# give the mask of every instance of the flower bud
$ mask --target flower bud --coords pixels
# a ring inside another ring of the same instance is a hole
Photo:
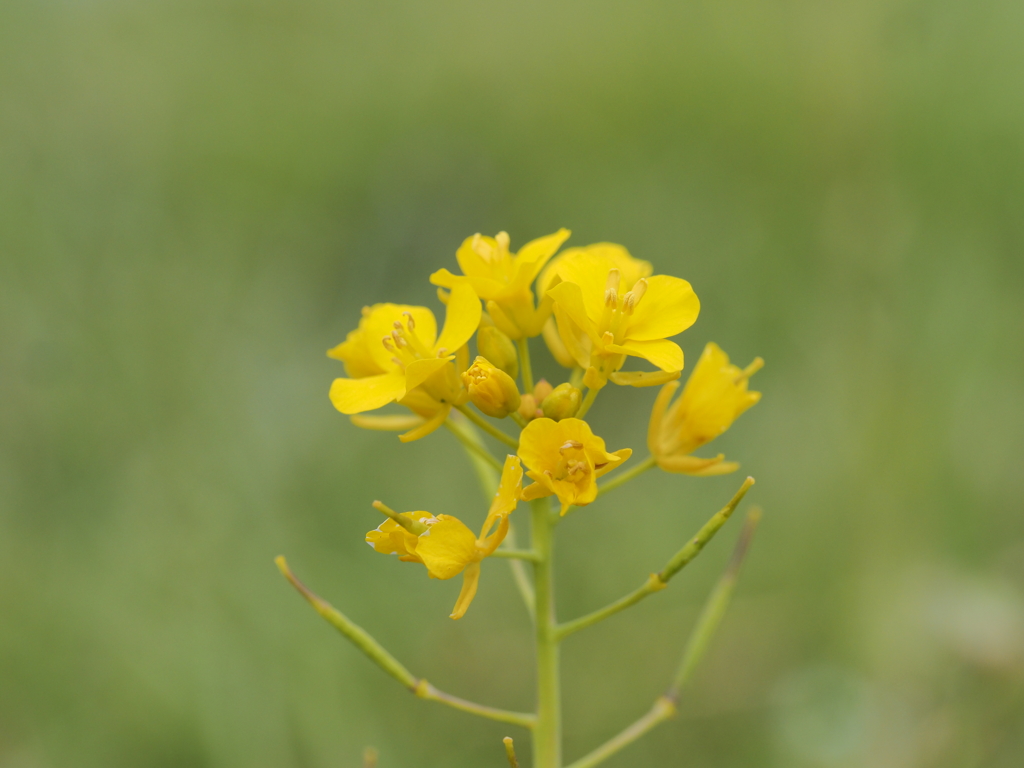
[[[462,374],[462,380],[469,394],[469,399],[483,413],[494,418],[503,418],[519,408],[522,400],[515,383],[509,375],[489,362],[485,357],[478,356],[468,370]]]
[[[581,404],[582,394],[580,390],[569,383],[563,383],[554,389],[544,400],[541,406],[545,417],[558,421],[575,416]]]
[[[492,325],[482,325],[477,332],[477,347],[480,354],[514,380],[518,374],[518,359],[515,345],[509,337],[496,327]]]
[[[539,408],[538,410],[534,395],[528,393],[521,396],[521,403],[518,412],[524,419],[531,420],[538,417]]]
[[[545,379],[541,379],[536,384],[533,391],[533,395],[536,403],[543,403],[544,399],[553,391],[552,385]]]

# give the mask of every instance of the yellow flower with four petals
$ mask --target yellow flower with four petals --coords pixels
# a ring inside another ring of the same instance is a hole
[[[351,415],[374,410],[395,401],[401,402],[428,419],[425,424],[402,437],[406,440],[416,439],[430,433],[446,419],[451,407],[465,402],[466,395],[458,375],[460,371],[453,362],[459,355],[463,370],[468,360],[467,343],[477,329],[482,313],[479,299],[469,285],[458,285],[452,291],[448,301],[444,328],[438,337],[436,321],[432,312],[424,307],[390,304],[379,304],[366,308],[357,329],[349,333],[346,341],[329,351],[328,355],[344,362],[349,378],[335,379],[330,390],[330,400],[340,412]]]
[[[736,418],[760,400],[761,393],[747,390],[749,377],[763,366],[763,361],[759,356],[744,370],[730,363],[728,355],[714,343],[708,343],[678,399],[669,406],[673,394],[679,386],[677,382],[671,382],[662,387],[652,411],[648,433],[648,446],[659,467],[666,471],[703,476],[724,474],[734,471],[740,466],[736,463],[724,461],[724,455],[708,458],[694,457],[691,453],[727,430]]]
[[[650,263],[634,259],[620,246],[605,243],[567,251],[548,267],[540,282],[554,302],[554,311],[560,338],[569,354],[579,366],[589,370],[584,382],[592,388],[600,388],[610,379],[616,383],[646,387],[678,377],[684,362],[682,348],[667,339],[692,326],[699,313],[699,301],[688,281],[665,275],[651,275]],[[627,356],[643,357],[661,370],[655,373],[619,372]]]
[[[527,475],[536,482],[523,489],[523,500],[531,500],[554,494],[561,502],[561,515],[565,515],[570,506],[585,506],[597,497],[597,478],[612,470],[631,456],[632,450],[627,448],[610,453],[606,451],[604,440],[594,435],[586,421],[569,417],[556,422],[548,418],[538,418],[528,423],[520,435],[519,456],[528,468]]]
[[[569,230],[561,229],[556,233],[533,240],[525,245],[514,256],[509,251],[510,239],[505,231],[492,238],[478,234],[466,239],[455,255],[463,274],[456,275],[443,268],[430,276],[432,284],[453,289],[460,285],[470,285],[484,302],[496,326],[513,340],[539,335],[551,311],[551,301],[542,294],[540,304],[536,305],[531,287],[540,271],[570,235]]]
[[[478,537],[457,517],[443,514],[434,516],[424,511],[403,513],[386,521],[380,526],[366,535],[366,541],[378,552],[397,555],[401,561],[422,563],[427,569],[430,577],[445,580],[463,573],[463,585],[450,618],[457,619],[463,616],[474,598],[479,582],[481,561],[495,552],[507,535],[509,527],[508,518],[521,497],[523,471],[519,458],[511,455],[506,457],[498,490]]]

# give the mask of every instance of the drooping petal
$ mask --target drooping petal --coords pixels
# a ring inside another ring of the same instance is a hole
[[[667,275],[656,275],[646,279],[647,289],[642,298],[636,306],[623,331],[624,335],[631,340],[646,341],[671,337],[690,327],[696,321],[701,304],[688,281]]]
[[[523,471],[520,458],[513,455],[507,455],[505,461],[498,489],[493,500],[480,535],[481,540],[486,537],[495,521],[508,516],[516,507],[522,491],[522,483]]]
[[[621,344],[610,344],[605,347],[607,351],[636,356],[644,358],[664,371],[681,371],[684,364],[684,357],[681,348],[674,342],[664,339],[640,341],[627,340]]]
[[[545,482],[541,480],[546,477],[540,473],[528,472],[527,475],[536,482],[524,487],[521,498],[525,501],[530,501],[554,494],[554,490]]]
[[[413,429],[423,424],[425,420],[421,416],[396,414],[378,416],[354,415],[350,417],[350,421],[356,426],[364,429],[380,431],[404,431]]]
[[[434,347],[435,351],[445,349],[449,353],[453,354],[469,340],[478,328],[482,312],[480,300],[472,287],[464,284],[453,286],[448,302],[444,327]]]
[[[704,458],[688,455],[681,455],[662,457],[658,457],[658,466],[663,470],[668,472],[701,476],[711,476],[731,473],[739,468],[739,464],[735,462],[725,462],[723,453],[710,458]]]
[[[422,438],[437,430],[446,420],[452,407],[446,403],[431,419],[425,421],[411,430],[399,436],[399,440],[403,443],[411,442]]]
[[[437,521],[424,533],[419,536],[416,546],[416,553],[423,561],[432,577],[442,579],[452,578],[478,559],[476,537],[470,529],[457,518],[447,515],[437,515]]]
[[[480,563],[476,562],[467,567],[463,575],[463,584],[450,618],[454,619],[458,619],[465,615],[476,594],[479,582],[480,572]]]
[[[510,526],[508,515],[501,515],[497,530],[489,536],[478,541],[478,547],[482,557],[488,557],[497,549],[507,536]]]
[[[638,387],[658,386],[680,378],[680,371],[658,371],[618,371],[610,374],[609,378],[614,384]]]
[[[400,373],[389,373],[358,379],[338,378],[332,383],[329,395],[333,404],[340,412],[350,415],[376,409],[401,398],[406,392],[405,376]]]

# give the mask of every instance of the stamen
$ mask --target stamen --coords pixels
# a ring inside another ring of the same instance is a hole
[[[510,242],[510,238],[507,232],[502,231],[498,233],[495,237],[496,242],[497,242],[500,249],[505,252],[509,251]]]
[[[564,453],[569,450],[579,450],[583,448],[583,444],[581,442],[573,440],[568,440],[560,447],[559,452]]]
[[[393,362],[403,371],[405,370],[405,363],[400,358],[396,357],[392,357],[391,360]]]
[[[399,330],[394,330],[391,334],[392,337],[396,346],[400,348],[408,346],[408,343]]]
[[[437,353],[437,357],[440,358],[446,357],[448,355],[448,351],[446,347],[442,347],[438,349]]]
[[[647,283],[645,279],[640,279],[634,286],[632,290],[625,295],[623,301],[623,312],[627,314],[631,314],[646,292],[647,288]]]
[[[393,324],[393,328],[399,331],[403,330],[403,327],[400,321],[394,321]]]
[[[361,310],[361,314],[364,318],[365,317],[369,316],[372,312],[371,307],[367,306],[363,306]]]
[[[489,262],[493,260],[494,256],[493,247],[485,241],[480,233],[474,235],[472,243],[472,248],[476,253]]]
[[[402,314],[407,318],[407,326],[410,331],[415,331],[415,322],[413,317],[410,312],[407,311]]]
[[[616,309],[618,301],[618,292],[620,284],[620,271],[614,268],[609,271],[606,284],[605,297],[605,306],[614,309]]]
[[[393,344],[392,339],[390,335],[382,337],[382,343],[385,348],[389,351],[395,351],[395,348]]]
[[[736,379],[734,383],[739,383],[747,379],[759,370],[764,366],[764,361],[762,357],[757,357],[746,367]]]

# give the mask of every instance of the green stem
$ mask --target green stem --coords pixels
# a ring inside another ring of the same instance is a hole
[[[622,471],[609,480],[600,485],[598,491],[598,496],[615,489],[657,465],[654,456],[649,456],[644,460],[628,469]]]
[[[280,556],[274,560],[282,574],[322,617],[387,673],[419,697],[441,703],[482,717],[533,729],[537,717],[533,714],[507,711],[471,702],[440,691],[424,679],[416,678],[369,634],[324,600],[307,588],[291,571],[284,557]]]
[[[754,506],[748,514],[742,531],[727,568],[704,606],[685,648],[679,667],[666,697],[674,701],[678,701],[680,690],[687,683],[695,668],[704,655],[718,626],[729,604],[737,581],[740,568],[747,553],[753,536],[762,514],[760,508]]]
[[[675,715],[680,691],[705,653],[727,608],[736,584],[740,567],[747,552],[761,514],[760,509],[754,507],[748,515],[744,527],[727,568],[709,597],[687,642],[680,665],[669,689],[664,695],[658,698],[649,712],[617,735],[584,757],[572,763],[568,768],[592,768],[643,736],[655,727]]]
[[[518,450],[518,441],[501,430],[492,425],[465,405],[457,406],[457,410],[478,427],[496,439],[506,444],[514,450]]]
[[[549,499],[545,497],[531,502],[532,524],[532,549],[539,555],[534,564],[536,598],[535,628],[537,666],[537,722],[533,732],[534,748],[534,768],[561,768],[561,714],[558,643],[555,634],[556,624],[553,577],[553,526],[550,515]]]
[[[650,711],[644,716],[629,726],[613,738],[584,757],[570,764],[569,768],[592,768],[644,735],[662,722],[672,717],[676,711],[675,703],[663,696],[658,698]]]
[[[528,342],[528,338],[524,337],[516,341],[519,354],[523,388],[525,393],[532,394],[534,386],[530,356]]]
[[[588,412],[600,391],[600,388],[588,388],[588,390],[575,417],[582,420]]]
[[[461,429],[459,425],[455,425],[450,418],[445,422],[445,426],[452,432],[464,447],[476,457],[485,461],[488,465],[499,473],[502,471],[503,467],[502,463],[482,445],[479,442],[472,439]]]
[[[560,641],[569,635],[593,625],[639,602],[646,597],[665,588],[671,578],[696,557],[728,519],[754,482],[753,478],[748,477],[739,490],[725,507],[710,518],[692,539],[673,556],[663,570],[657,574],[651,574],[642,586],[616,601],[591,613],[557,626],[555,630],[556,639]]]
[[[501,547],[491,554],[492,557],[516,559],[524,560],[537,561],[538,557],[537,552],[530,550],[507,548]]]

